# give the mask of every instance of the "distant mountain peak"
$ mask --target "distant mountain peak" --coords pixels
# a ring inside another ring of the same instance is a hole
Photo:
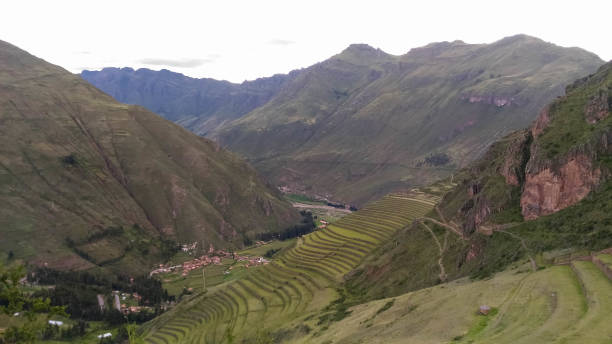
[[[363,43],[353,43],[355,44],[350,44],[345,50],[345,51],[362,52],[373,52],[380,51],[380,49],[375,48],[367,44]]]
[[[539,38],[525,34],[518,34],[506,37],[505,37],[493,43],[494,44],[500,44],[498,45],[507,44],[511,44],[521,42],[531,42],[548,43],[543,40]]]
[[[351,44],[339,54],[335,57],[354,63],[365,62],[370,62],[381,59],[386,59],[392,56],[378,48],[375,48],[367,44],[361,43],[357,44]]]

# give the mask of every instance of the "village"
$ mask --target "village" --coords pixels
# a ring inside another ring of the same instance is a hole
[[[183,277],[187,276],[191,271],[211,265],[222,265],[222,259],[231,259],[237,262],[246,262],[241,266],[248,268],[252,266],[265,265],[270,261],[262,257],[241,255],[230,251],[221,249],[215,250],[213,245],[211,244],[206,254],[194,259],[188,260],[179,265],[165,264],[161,264],[155,269],[150,272],[149,276],[168,273],[180,272]],[[181,250],[189,255],[195,254],[198,242],[193,242],[195,243],[181,245]],[[268,244],[268,242],[262,241],[257,241],[255,246],[260,246]],[[228,270],[232,269],[231,265]]]

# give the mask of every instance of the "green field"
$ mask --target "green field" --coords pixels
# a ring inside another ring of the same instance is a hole
[[[222,343],[247,338],[264,338],[283,327],[284,338],[307,335],[318,323],[316,317],[324,311],[331,301],[338,298],[338,288],[345,274],[357,266],[368,253],[391,237],[396,231],[410,224],[412,220],[423,215],[433,207],[433,203],[402,196],[387,196],[342,219],[325,229],[314,232],[296,240],[294,247],[283,252],[270,264],[244,271],[242,277],[210,288],[206,293],[197,293],[181,303],[171,311],[144,326],[145,338],[148,343]]]
[[[264,245],[249,248],[238,252],[239,255],[254,256],[263,256],[270,250],[281,250],[290,248],[296,243],[296,239],[283,240],[285,241],[276,240]]]

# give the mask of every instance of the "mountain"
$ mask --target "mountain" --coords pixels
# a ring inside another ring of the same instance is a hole
[[[259,170],[280,185],[359,204],[394,189],[422,185],[446,175],[481,155],[491,143],[513,130],[526,126],[534,119],[541,107],[562,93],[564,85],[583,75],[593,72],[603,62],[596,56],[580,49],[559,47],[531,37],[521,35],[503,39],[492,44],[472,45],[458,41],[431,44],[396,57],[365,45],[353,45],[338,55],[303,71],[272,100],[223,128],[217,139],[230,149],[248,157]]]
[[[512,131],[527,126],[543,106],[562,93],[564,85],[595,70],[604,62],[593,54],[577,48],[563,48],[529,36],[517,35],[489,44],[467,44],[460,41],[435,43],[414,49],[401,56],[394,56],[364,44],[355,44],[329,59],[305,69],[291,73],[283,81],[266,102],[212,131],[199,129],[183,123],[190,129],[218,140],[222,145],[244,156],[262,173],[287,190],[360,205],[394,190],[423,185],[448,175],[484,153],[490,144]],[[98,84],[92,74],[104,72],[89,72],[82,75],[104,90],[105,84]]]
[[[258,176],[255,170],[237,156],[219,147],[216,143],[200,137],[140,107],[119,103],[81,78],[31,55],[10,44],[0,41],[0,193],[0,251],[36,264],[65,269],[97,268],[141,274],[154,263],[158,263],[174,250],[176,243],[197,243],[217,247],[242,246],[245,237],[291,225],[299,219],[298,213]]]
[[[443,254],[432,250],[431,236],[419,223],[400,232],[359,268],[346,281],[353,294],[366,299],[392,296],[440,283],[440,266],[444,266],[445,279],[450,280],[465,276],[487,277],[524,257],[529,257],[533,267],[570,260],[574,257],[589,257],[592,253],[612,247],[612,82],[612,63],[606,63],[594,74],[579,79],[565,88],[567,93],[544,107],[537,118],[529,128],[513,132],[491,146],[485,154],[453,177],[424,189],[444,196],[434,211],[427,215],[436,221],[425,221],[444,243]]]
[[[189,129],[197,134],[202,135],[213,132],[225,123],[242,116],[269,101],[295,73],[288,75],[277,75],[267,78],[263,78],[238,84],[206,78],[202,79],[192,78],[166,70],[154,71],[148,69],[116,68],[105,68],[100,71],[89,71],[85,70],[80,74],[83,78],[122,103],[141,105],[154,112]]]
[[[234,342],[347,343],[604,343],[612,334],[608,319],[612,304],[612,62],[601,66],[597,72],[567,85],[565,94],[545,106],[529,128],[513,132],[492,144],[485,154],[451,177],[409,192],[390,194],[312,233],[305,235],[273,257],[269,264],[211,286],[205,293],[198,293],[142,327],[145,339],[148,343]]]

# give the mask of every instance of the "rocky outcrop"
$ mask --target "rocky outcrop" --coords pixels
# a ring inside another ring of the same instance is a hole
[[[539,136],[543,131],[549,125],[550,121],[550,105],[548,105],[541,110],[536,120],[532,126],[531,129],[531,133],[534,138]]]
[[[523,183],[525,176],[525,171],[524,173],[525,166],[529,158],[530,146],[532,139],[531,132],[524,130],[515,135],[508,144],[504,155],[504,159],[499,172],[505,179],[506,183],[510,185],[519,186]]]
[[[526,173],[525,183],[520,202],[523,217],[528,220],[534,219],[540,216],[551,214],[574,204],[581,200],[600,183],[602,173],[600,169],[594,167],[590,157],[584,154],[579,154],[569,158],[558,168],[547,167],[539,170]]]
[[[605,118],[610,114],[610,110],[612,101],[612,96],[603,90],[599,90],[598,94],[590,99],[586,106],[584,111],[587,122],[591,124],[594,124]]]

